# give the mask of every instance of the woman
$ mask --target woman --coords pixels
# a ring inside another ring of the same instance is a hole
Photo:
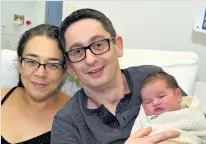
[[[50,131],[52,126],[53,118],[57,111],[61,109],[64,105],[70,98],[69,96],[59,91],[59,87],[64,79],[66,70],[66,66],[64,56],[64,46],[63,40],[59,32],[58,27],[46,24],[42,24],[31,29],[25,32],[20,39],[17,50],[18,60],[18,69],[20,77],[19,81],[18,86],[11,89],[2,89],[2,99],[1,103],[2,107],[2,138],[1,143],[17,143],[26,144],[30,143],[41,144],[50,144]]]

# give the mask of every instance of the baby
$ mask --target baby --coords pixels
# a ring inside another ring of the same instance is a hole
[[[150,76],[146,79],[144,84],[141,90],[142,104],[139,114],[134,123],[131,133],[132,134],[142,128],[148,127],[152,127],[153,129],[152,135],[162,131],[175,130],[180,132],[181,136],[175,139],[171,139],[171,141],[176,141],[191,144],[201,144],[206,143],[206,121],[205,116],[201,109],[198,99],[196,97],[188,96],[182,97],[182,94],[178,84],[174,77],[166,73],[162,72]]]

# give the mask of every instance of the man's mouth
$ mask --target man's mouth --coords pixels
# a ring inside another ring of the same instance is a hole
[[[90,71],[87,73],[92,76],[96,76],[95,77],[100,75],[102,71],[104,68],[104,66],[101,67]]]

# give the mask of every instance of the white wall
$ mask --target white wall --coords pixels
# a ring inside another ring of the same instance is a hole
[[[83,8],[87,7],[96,9],[101,11],[107,15],[111,19],[118,34],[122,35],[124,39],[124,47],[127,48],[155,49],[166,50],[171,50],[192,51],[198,54],[200,58],[200,62],[198,78],[199,81],[206,81],[206,64],[206,35],[199,34],[192,31],[193,23],[195,12],[196,4],[196,0],[141,0],[125,1],[122,0],[118,1],[86,1],[88,2],[80,1],[70,1],[64,2],[63,9],[63,18],[69,13],[74,10],[78,8]]]
[[[40,24],[44,23],[45,17],[45,1],[2,1],[1,4],[1,48],[3,49],[7,48],[8,49],[14,49],[14,51],[17,47],[17,43],[20,37],[19,37],[22,33],[28,29],[37,25]],[[14,26],[12,23],[14,18],[14,14],[23,15],[26,23],[26,20],[30,20],[32,22],[31,25],[26,25],[26,24],[18,26]]]

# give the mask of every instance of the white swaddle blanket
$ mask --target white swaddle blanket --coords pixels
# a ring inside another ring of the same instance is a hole
[[[152,127],[153,129],[151,135],[164,131],[175,130],[180,132],[181,134],[179,138],[170,139],[171,141],[175,141],[182,142],[189,144],[206,144],[206,121],[204,113],[202,112],[200,106],[199,101],[196,97],[192,97],[186,96],[188,97],[183,97],[183,98],[182,102],[188,106],[187,108],[184,108],[180,110],[174,111],[165,112],[159,115],[147,116],[142,106],[141,107],[138,117],[136,119],[132,129],[131,134],[135,133],[137,131],[141,128]]]

